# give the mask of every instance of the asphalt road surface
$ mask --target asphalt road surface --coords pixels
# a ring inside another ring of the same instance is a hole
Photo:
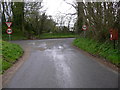
[[[24,63],[15,74],[13,77],[6,86],[8,88],[117,88],[118,86],[118,76],[117,72],[114,71],[99,63],[88,56],[85,55],[75,48],[71,47],[73,39],[68,38],[66,39],[57,39],[37,40],[31,40],[15,41],[13,42],[19,44],[24,48],[31,47],[30,54],[29,58]]]

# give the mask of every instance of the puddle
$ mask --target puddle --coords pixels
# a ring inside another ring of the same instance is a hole
[[[39,44],[37,47],[43,48],[47,48],[47,44],[46,43],[42,43],[43,44]]]
[[[63,49],[65,47],[61,46],[58,46],[58,49]]]
[[[31,42],[33,43],[29,43],[27,44],[34,45],[35,45],[35,42]]]
[[[34,42],[32,43],[28,43],[33,46],[31,47],[35,50],[43,51],[47,49],[47,45],[46,42],[41,42],[43,43],[35,42],[37,43]]]
[[[67,60],[65,56],[63,51],[64,47],[62,45],[58,46],[55,46],[51,49],[44,50],[46,51],[44,53],[51,58],[49,60],[53,62],[56,69],[56,77],[58,80],[58,84],[59,82],[60,86],[65,87],[70,87],[72,85],[71,76],[71,70],[69,66],[67,65],[66,60]]]
[[[47,49],[45,48],[35,48],[35,50],[38,50],[43,51]]]

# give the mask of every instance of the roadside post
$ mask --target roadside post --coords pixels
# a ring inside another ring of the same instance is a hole
[[[84,37],[85,39],[86,33],[87,27],[88,26],[84,25],[83,24],[82,29],[84,32]]]
[[[111,28],[109,32],[110,32],[110,40],[113,40],[113,45],[115,50],[115,44],[116,42],[114,41],[118,40],[118,30],[116,29]]]
[[[11,36],[12,32],[13,32],[11,28],[10,28],[12,24],[12,22],[5,22],[8,27],[8,30],[7,28],[6,33],[8,34],[9,42],[11,40]]]

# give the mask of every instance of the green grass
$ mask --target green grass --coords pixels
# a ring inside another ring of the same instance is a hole
[[[48,33],[44,33],[39,36],[36,36],[37,39],[45,39],[58,38],[73,38],[77,36],[75,34],[67,33],[69,34],[59,33],[54,33],[56,34],[52,33],[53,34]],[[28,38],[26,37],[25,37],[23,33],[19,32],[17,32],[12,34],[11,35],[11,40],[25,40]],[[3,34],[2,35],[2,39],[6,41],[9,41],[9,35],[5,33]]]
[[[75,34],[67,33],[66,34],[62,33],[42,33],[44,34],[40,35],[41,36],[37,38],[43,39],[56,38],[72,38],[77,36]]]
[[[77,47],[82,49],[92,54],[100,56],[104,58],[114,64],[118,66],[120,66],[120,60],[117,59],[120,58],[120,55],[118,50],[117,49],[113,49],[113,46],[111,44],[104,42],[106,43],[101,43],[94,40],[89,39],[85,38],[77,38],[79,39],[75,39],[73,43],[73,45],[77,46]]]
[[[1,53],[2,59],[0,59],[1,62],[2,60],[2,73],[14,64],[21,55],[22,57],[23,51],[22,49],[19,45],[11,43],[5,41],[1,41],[0,44],[2,44],[2,55]]]
[[[10,35],[11,36],[11,40],[23,40],[27,39],[22,32],[17,32]],[[2,35],[2,40],[9,41],[9,35],[5,33],[3,34]]]

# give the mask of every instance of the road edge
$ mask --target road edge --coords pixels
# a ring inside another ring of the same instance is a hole
[[[90,53],[83,50],[77,47],[72,44],[71,46],[74,48],[78,50],[85,55],[86,55],[92,59],[92,60],[96,61],[101,64],[107,67],[112,70],[117,72],[120,73],[120,68],[113,64],[107,60],[101,57],[99,57]]]
[[[30,47],[27,47],[24,51],[23,55],[17,60],[13,66],[12,66],[7,70],[6,70],[2,76],[2,87],[4,88],[7,84],[12,78],[13,76],[17,71],[23,64],[28,58],[30,54]]]

